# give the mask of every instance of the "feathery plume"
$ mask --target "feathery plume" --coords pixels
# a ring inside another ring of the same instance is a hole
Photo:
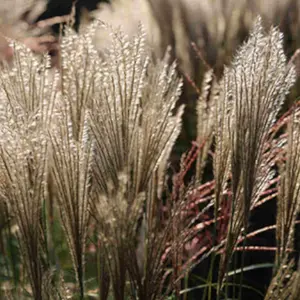
[[[288,140],[286,146],[286,161],[281,166],[280,175],[279,192],[277,202],[277,262],[276,261],[278,267],[280,266],[281,262],[286,255],[286,250],[289,248],[294,248],[293,241],[296,218],[299,212],[300,204],[300,137],[299,116],[299,111],[294,111],[292,114],[291,119],[288,125]]]
[[[41,211],[43,203],[47,200],[48,154],[49,143],[48,145],[47,131],[51,126],[51,115],[56,96],[55,87],[57,83],[56,77],[49,74],[48,67],[49,58],[45,56],[40,63],[30,51],[16,42],[13,46],[16,54],[12,67],[6,65],[0,72],[0,92],[1,106],[0,113],[1,127],[0,134],[1,150],[1,169],[3,173],[3,181],[1,181],[1,195],[6,202],[10,212],[15,218],[19,231],[18,235],[21,251],[31,286],[34,299],[42,299],[42,280],[44,271],[48,267],[43,264],[43,251],[42,247],[44,236],[41,227]]]
[[[255,199],[265,188],[266,183],[275,175],[271,169],[273,163],[266,151],[270,130],[275,121],[280,108],[296,77],[295,71],[292,65],[287,65],[282,43],[282,34],[275,28],[271,29],[268,35],[264,35],[260,17],[258,18],[248,41],[241,47],[236,56],[231,67],[227,68],[224,73],[224,81],[228,83],[229,90],[224,93],[224,101],[232,103],[229,123],[230,161],[232,198],[231,215],[225,253],[222,257],[219,280],[223,278],[222,271],[227,263],[239,235],[242,231],[246,232],[248,223],[250,209]]]

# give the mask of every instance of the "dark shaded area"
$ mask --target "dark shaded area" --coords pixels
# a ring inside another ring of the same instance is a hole
[[[84,8],[90,11],[95,10],[97,7],[99,3],[104,2],[108,3],[110,1],[108,0],[77,0],[76,2],[72,0],[49,0],[49,2],[46,11],[41,15],[37,21],[38,21],[50,18],[56,16],[61,16],[66,15],[70,13],[72,8],[73,2],[75,3],[76,10],[75,23],[75,27],[78,27],[80,15],[81,10]],[[59,31],[59,25],[54,25],[53,28],[54,31],[57,32]]]

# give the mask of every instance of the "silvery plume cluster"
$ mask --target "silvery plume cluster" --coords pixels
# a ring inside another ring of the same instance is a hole
[[[156,171],[165,165],[173,145],[180,131],[182,106],[174,114],[175,104],[181,92],[181,81],[175,72],[175,64],[168,66],[167,60],[154,64],[146,50],[143,30],[131,42],[120,32],[108,30],[113,37],[113,46],[100,56],[92,44],[92,36],[97,25],[93,24],[85,34],[79,36],[67,27],[61,46],[61,67],[59,71],[50,70],[48,57],[37,58],[21,44],[13,43],[15,54],[13,65],[7,65],[1,71],[1,166],[2,170],[1,191],[1,202],[5,204],[17,223],[20,245],[34,299],[40,299],[51,296],[43,288],[51,271],[45,261],[47,254],[47,221],[41,217],[45,207],[54,201],[58,204],[61,215],[61,221],[72,257],[81,296],[84,297],[84,273],[85,249],[89,225],[92,217],[96,220],[108,274],[113,284],[121,285],[114,290],[118,294],[125,293],[125,277],[128,271],[128,255],[134,259],[136,244],[139,219],[146,218],[146,192],[154,177],[160,180],[165,179]]]
[[[267,295],[280,295],[283,289],[277,287],[285,266],[295,264],[287,249],[293,248],[293,232],[299,207],[299,121],[298,110],[277,122],[279,111],[296,75],[293,65],[287,62],[282,48],[282,35],[274,28],[266,35],[258,18],[248,41],[240,48],[231,65],[225,69],[223,79],[218,82],[211,69],[205,74],[202,91],[197,104],[198,117],[196,155],[183,156],[180,173],[174,176],[172,192],[166,186],[171,150],[181,130],[181,118],[184,107],[176,105],[181,93],[182,81],[177,75],[176,64],[170,61],[168,52],[163,60],[153,60],[142,27],[132,39],[120,31],[96,22],[79,35],[67,27],[61,43],[60,67],[57,71],[50,68],[48,55],[37,57],[19,43],[13,43],[15,55],[13,62],[0,70],[0,160],[1,174],[0,189],[1,203],[15,224],[25,275],[21,282],[33,299],[83,299],[88,296],[86,272],[87,243],[91,236],[91,224],[98,239],[97,296],[104,300],[111,296],[115,299],[167,299],[170,294],[180,298],[182,279],[198,264],[211,255],[221,254],[218,282],[219,295],[226,281],[234,251],[247,236],[249,216],[262,200],[277,175],[273,167],[281,161],[278,195],[276,271]],[[50,259],[52,238],[49,214],[53,206],[60,212],[60,219],[72,260],[77,287],[69,287]],[[228,222],[222,230],[217,227],[214,242],[188,251],[189,246],[202,235],[207,225],[207,216],[212,213],[210,225],[226,218],[222,215],[224,205],[229,207]],[[98,26],[103,26],[112,39],[111,46],[99,53],[93,45],[93,38]],[[211,148],[214,143],[213,164],[214,181],[203,183],[203,170]],[[195,183],[185,186],[183,178],[191,160],[197,158],[197,171]],[[289,283],[289,295],[295,295],[299,275],[293,268]],[[7,294],[21,295],[21,290],[7,287]],[[276,133],[288,123],[288,136]],[[200,202],[199,208],[194,214],[190,213]]]
[[[292,253],[294,248],[294,231],[300,204],[299,191],[299,112],[297,108],[293,109],[293,113],[288,113],[278,120],[279,112],[290,89],[296,79],[296,72],[292,62],[287,63],[283,50],[283,35],[275,28],[271,28],[267,35],[263,31],[261,19],[258,17],[248,40],[240,48],[229,67],[225,67],[222,79],[218,82],[213,75],[212,70],[208,70],[204,76],[202,89],[198,104],[198,142],[205,139],[214,144],[215,149],[213,155],[214,191],[214,216],[216,224],[219,217],[224,217],[222,211],[224,207],[229,207],[229,216],[226,229],[216,245],[221,256],[220,260],[218,278],[218,292],[221,291],[230,267],[235,249],[241,248],[246,252],[246,239],[268,230],[275,229],[274,225],[253,232],[249,232],[248,225],[251,214],[258,206],[271,199],[277,198],[276,255],[276,264],[273,280],[266,295],[266,299],[296,299],[299,292],[297,288],[298,272],[293,270],[295,263]],[[203,162],[208,153],[209,148],[206,144],[206,152],[200,152],[197,163],[197,177],[201,179]],[[288,126],[288,138],[280,132],[283,126]],[[287,269],[287,276],[282,276],[282,271]],[[271,187],[276,182],[275,192]],[[280,176],[276,170],[279,166]],[[288,295],[295,298],[284,298]]]

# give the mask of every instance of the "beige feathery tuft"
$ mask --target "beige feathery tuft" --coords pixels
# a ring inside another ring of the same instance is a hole
[[[274,162],[269,158],[273,151],[267,152],[270,130],[275,122],[277,115],[284,100],[296,78],[296,74],[292,65],[288,65],[283,51],[282,34],[275,28],[271,28],[268,34],[264,34],[260,18],[258,18],[249,39],[239,50],[231,66],[225,69],[224,76],[224,82],[228,83],[228,90],[225,90],[223,102],[231,103],[231,109],[228,120],[230,151],[231,188],[232,194],[231,215],[225,253],[222,257],[219,280],[222,280],[222,274],[234,247],[238,236],[247,230],[250,209],[267,184],[274,175],[272,168]]]

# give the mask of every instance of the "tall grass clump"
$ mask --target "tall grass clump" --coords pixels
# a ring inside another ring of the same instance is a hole
[[[231,216],[225,251],[221,261],[221,268],[225,268],[228,258],[228,253],[231,253],[239,235],[246,234],[251,206],[253,206],[274,175],[272,168],[274,163],[273,154],[269,147],[270,131],[275,121],[285,97],[295,80],[295,72],[292,66],[286,65],[286,61],[282,47],[282,35],[275,29],[271,29],[268,35],[263,35],[260,19],[258,20],[248,41],[238,52],[231,68],[224,70],[224,102],[231,106],[228,118],[228,127],[229,159],[231,178]],[[223,154],[217,152],[216,156]]]
[[[55,85],[55,77],[48,75],[49,57],[43,57],[41,62],[35,60],[32,53],[22,45],[17,43],[12,46],[16,52],[15,58],[12,66],[7,66],[1,70],[1,123],[1,166],[2,170],[1,191],[2,199],[5,203],[18,228],[17,234],[24,265],[25,265],[31,286],[33,295],[37,299],[42,297],[42,283],[47,266],[44,255],[46,237],[43,231],[42,208],[48,197],[47,188],[49,144],[47,134],[51,121],[52,116],[53,102],[56,96]]]
[[[166,52],[162,59],[156,58],[148,44],[145,29],[141,24],[136,35],[128,36],[122,31],[97,21],[78,34],[69,26],[65,26],[60,43],[59,65],[57,69],[51,68],[49,55],[37,56],[20,43],[12,42],[15,58],[10,62],[3,62],[0,72],[0,169],[0,206],[6,219],[0,228],[1,237],[0,248],[0,296],[9,299],[117,299],[187,299],[196,290],[203,299],[243,299],[247,285],[244,273],[263,266],[245,264],[253,251],[271,251],[275,259],[266,267],[272,267],[273,272],[264,290],[252,289],[260,299],[297,299],[299,292],[299,274],[295,251],[295,237],[297,230],[299,207],[299,105],[279,117],[285,98],[296,79],[296,71],[292,61],[288,62],[283,50],[283,36],[275,26],[266,33],[258,17],[248,40],[238,50],[231,64],[225,67],[220,79],[207,64],[200,90],[193,84],[199,94],[197,101],[197,137],[190,150],[182,155],[178,167],[172,161],[173,148],[182,130],[184,106],[178,103],[183,87],[183,81],[178,74],[178,65],[172,59],[172,49]],[[277,202],[277,223],[253,229],[250,219],[264,204],[271,201]],[[110,37],[111,43],[100,51],[94,44],[94,35],[100,27]],[[254,238],[263,233],[276,230],[276,245],[256,245]]]

